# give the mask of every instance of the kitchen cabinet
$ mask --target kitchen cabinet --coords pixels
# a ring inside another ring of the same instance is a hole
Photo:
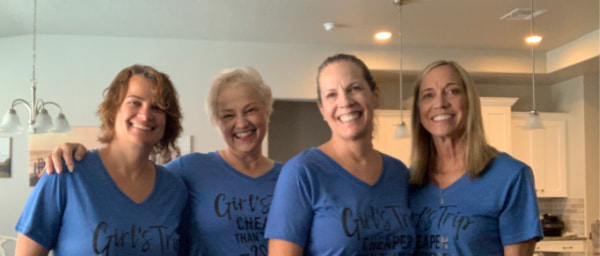
[[[585,240],[551,240],[547,241],[543,240],[536,244],[535,248],[535,252],[550,252],[559,253],[584,252],[585,244]]]
[[[567,114],[563,113],[540,113],[545,129],[525,130],[522,128],[524,125],[529,113],[525,112],[514,112],[512,115],[512,142],[513,146],[512,155],[530,166],[534,172],[536,190],[538,197],[567,197],[566,172],[567,167],[566,158],[566,138]]]
[[[511,107],[517,100],[517,98],[499,97],[480,97],[483,123],[487,142],[499,150],[504,152],[511,153],[512,148],[511,131],[512,118],[511,111]],[[373,143],[376,149],[382,152],[399,159],[408,166],[410,166],[411,142],[411,138],[394,138],[394,134],[397,126],[400,122],[400,110],[375,110],[375,127]],[[411,126],[411,112],[408,110],[402,110],[404,122],[408,128],[410,133],[412,133]]]
[[[400,122],[400,110],[376,110],[375,113],[374,136],[373,140],[374,148],[381,152],[389,155],[402,161],[405,165],[410,166],[411,142],[411,138],[394,138],[395,133],[397,126]],[[412,132],[411,127],[411,113],[407,110],[402,110],[403,114],[403,119],[410,134]]]

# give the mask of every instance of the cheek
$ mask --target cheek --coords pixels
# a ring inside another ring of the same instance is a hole
[[[226,121],[223,121],[221,120],[217,122],[217,127],[218,125],[219,130],[222,134],[224,137],[228,132],[228,128],[227,128],[228,126]]]
[[[425,103],[420,102],[418,106],[418,111],[421,121],[426,120],[426,118],[427,110],[426,112],[427,107]]]

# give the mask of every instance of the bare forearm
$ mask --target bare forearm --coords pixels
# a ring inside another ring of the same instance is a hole
[[[526,241],[515,244],[504,246],[504,255],[507,256],[532,256],[534,252],[536,241],[532,239]]]

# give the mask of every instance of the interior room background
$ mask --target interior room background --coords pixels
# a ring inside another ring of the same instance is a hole
[[[170,75],[178,90],[184,117],[184,135],[192,135],[192,151],[205,152],[217,150],[225,146],[220,134],[209,121],[204,109],[204,103],[210,81],[221,69],[240,66],[253,66],[260,71],[278,102],[307,102],[309,111],[316,98],[315,79],[317,67],[325,57],[341,52],[356,54],[373,70],[399,70],[397,50],[377,47],[352,47],[336,45],[308,45],[272,43],[111,37],[38,35],[37,60],[38,97],[59,103],[72,126],[95,126],[99,124],[95,112],[102,98],[102,91],[122,68],[137,63],[150,65]],[[590,176],[589,170],[598,170],[598,71],[594,71],[563,79],[550,84],[540,84],[537,89],[538,110],[542,112],[569,112],[568,135],[568,190],[570,197],[582,198],[595,191],[597,200],[597,182],[595,190],[583,181],[587,178],[598,180],[598,176]],[[455,59],[471,73],[494,74],[498,77],[531,74],[530,50],[526,47],[521,51],[488,51],[473,49],[444,49],[404,48],[404,69],[409,73],[418,71],[434,59]],[[31,60],[31,35],[0,38],[0,111],[6,111],[13,98],[30,98]],[[13,135],[12,144],[12,178],[0,179],[0,234],[15,235],[14,226],[32,189],[28,185],[28,134]],[[536,72],[543,74],[557,72],[586,61],[598,61],[598,30],[558,48],[537,54]],[[478,85],[482,96],[519,97],[512,111],[529,111],[531,98],[530,81],[495,80]],[[298,129],[286,134],[290,136],[312,136],[311,122],[298,122]],[[300,114],[286,114],[284,108],[275,108],[276,115],[292,118]],[[279,143],[279,139],[270,137],[264,141],[267,154],[271,143]],[[22,106],[16,109],[23,123],[28,113]],[[398,82],[378,80],[381,86]],[[598,216],[596,201],[596,212],[589,212],[589,217]],[[324,122],[318,116],[313,122]],[[595,149],[590,143],[596,140]],[[393,103],[388,108],[396,108]]]

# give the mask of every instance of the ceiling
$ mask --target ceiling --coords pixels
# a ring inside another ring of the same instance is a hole
[[[38,34],[79,35],[164,38],[315,44],[324,44],[391,47],[399,44],[398,37],[394,37],[387,45],[373,41],[373,32],[380,30],[399,31],[399,7],[389,0],[157,0],[40,0],[38,4]],[[423,47],[507,50],[528,50],[523,40],[530,30],[529,21],[500,20],[501,16],[516,8],[530,9],[530,0],[405,0],[403,12],[403,46],[408,47]],[[553,49],[588,33],[599,29],[599,0],[535,0],[535,10],[544,9],[548,11],[535,19],[535,32],[545,37],[538,50]],[[0,38],[32,34],[33,0],[0,0]],[[340,25],[328,33],[323,27],[324,22],[334,22]]]

